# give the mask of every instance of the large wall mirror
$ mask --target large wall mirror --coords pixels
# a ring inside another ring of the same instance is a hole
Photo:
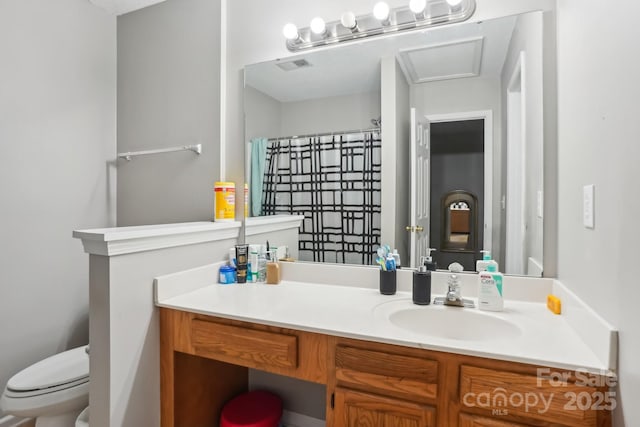
[[[245,69],[245,121],[247,179],[251,190],[251,215],[297,214],[305,217],[300,232],[299,258],[304,261],[372,264],[375,251],[381,243],[398,249],[404,265],[414,266],[429,247],[437,250],[432,254],[441,269],[456,261],[472,272],[483,250],[490,250],[504,273],[541,276],[543,263],[543,59],[543,12],[532,12],[478,22],[454,24],[312,52],[280,60],[249,65]]]

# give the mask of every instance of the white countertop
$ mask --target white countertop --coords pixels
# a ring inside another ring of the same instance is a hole
[[[506,300],[503,312],[496,313],[481,311],[480,314],[508,320],[521,330],[520,337],[504,339],[499,337],[489,340],[460,340],[423,335],[406,330],[392,324],[387,317],[390,306],[434,310],[480,310],[476,309],[435,306],[416,306],[411,301],[411,293],[401,291],[392,296],[381,295],[377,289],[283,281],[278,285],[250,284],[188,286],[182,288],[184,292],[176,291],[176,283],[166,285],[173,288],[167,292],[157,289],[164,285],[156,283],[156,302],[158,306],[219,317],[370,341],[525,363],[575,370],[580,369],[599,374],[608,373],[610,368],[602,362],[561,315],[554,315],[541,303]]]

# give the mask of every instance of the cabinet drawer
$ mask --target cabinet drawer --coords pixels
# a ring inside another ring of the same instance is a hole
[[[581,395],[597,396],[595,388],[578,385],[572,383],[552,384],[547,380],[534,376],[462,365],[460,375],[460,402],[463,407],[482,409],[490,412],[497,411],[512,416],[559,423],[563,425],[581,427],[596,426],[597,420],[596,411],[591,409],[581,410],[572,397]]]
[[[429,401],[435,399],[437,395],[438,369],[438,361],[378,351],[368,350],[349,346],[337,345],[335,355],[336,377],[337,385],[346,385],[353,388],[404,398],[416,401]]]
[[[526,425],[511,422],[488,418],[480,416],[467,414],[460,414],[459,419],[459,427],[528,427]]]
[[[431,427],[435,426],[435,408],[398,400],[345,389],[337,388],[335,392],[335,408],[334,427]]]
[[[227,362],[249,367],[268,370],[269,367],[282,368],[296,368],[298,363],[298,336],[273,332],[256,330],[195,319],[191,323],[191,341],[196,355],[213,358]]]

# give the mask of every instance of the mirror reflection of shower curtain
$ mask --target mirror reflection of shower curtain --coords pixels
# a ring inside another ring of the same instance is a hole
[[[299,234],[299,260],[310,261],[365,264],[373,264],[375,251],[380,244],[381,180],[381,141],[379,131],[340,134],[290,139],[269,140],[264,178],[262,215],[291,214],[305,216]]]

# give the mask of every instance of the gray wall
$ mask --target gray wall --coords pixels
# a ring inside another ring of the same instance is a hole
[[[256,137],[275,137],[360,129],[367,129],[373,127],[370,119],[379,118],[381,113],[381,107],[380,92],[378,91],[289,102],[281,102],[250,86],[246,86],[244,94],[245,110],[245,133],[247,142]]]
[[[301,101],[282,103],[282,118],[280,136],[360,129],[372,128],[371,119],[380,117],[381,104],[379,91]]]
[[[79,242],[70,236],[73,229],[115,225],[115,169],[107,163],[115,158],[116,60],[116,19],[84,0],[2,0],[0,4],[0,156],[3,164],[0,170],[0,239],[1,243],[0,274],[0,390],[13,374],[42,358],[88,342],[88,260]]]
[[[250,86],[246,86],[244,93],[245,107],[245,124],[246,122],[245,132],[247,143],[254,138],[263,137],[267,138],[280,135],[282,117],[282,104],[277,100]]]
[[[623,1],[624,13],[617,14],[615,19],[602,19],[610,14],[610,4],[594,0],[563,0],[558,3],[558,219],[558,278],[607,320],[619,329],[619,386],[614,422],[617,427],[637,425],[640,415],[640,328],[638,304],[640,293],[637,274],[640,206],[637,187],[640,182],[639,106],[640,92],[640,57],[638,53],[640,2]],[[582,223],[582,197],[583,185],[595,184],[595,229],[586,229]]]
[[[204,0],[170,0],[118,17],[118,152],[144,150],[202,143],[204,152],[199,156],[189,151],[136,158],[130,162],[119,160],[118,177],[118,226],[203,220],[213,219],[213,184],[220,178],[220,122],[221,6],[219,2]]]

